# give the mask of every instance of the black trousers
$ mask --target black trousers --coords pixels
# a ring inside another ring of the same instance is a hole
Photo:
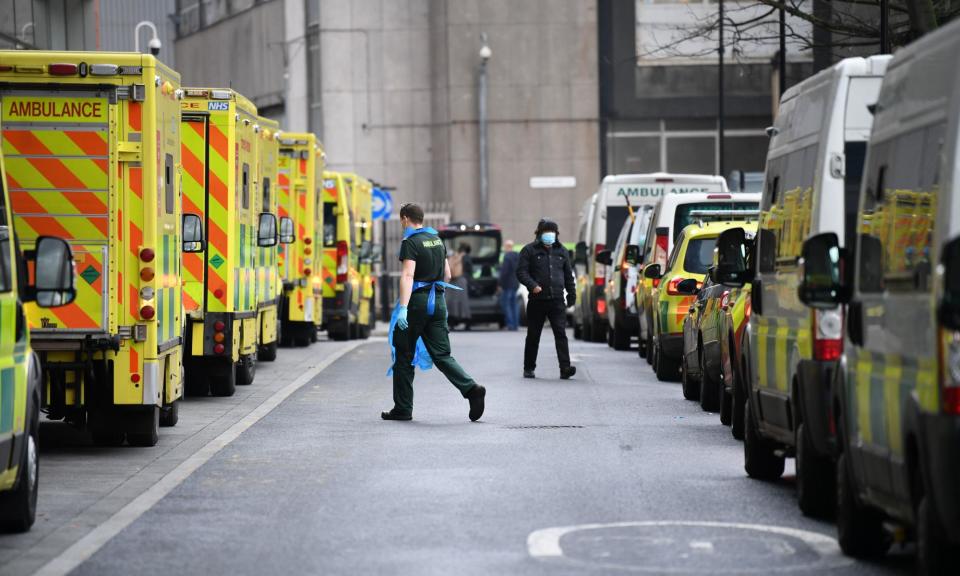
[[[545,321],[549,319],[553,331],[560,368],[566,368],[571,365],[570,361],[567,336],[565,331],[566,327],[566,309],[564,300],[560,298],[552,299],[529,299],[527,306],[527,330],[524,359],[524,370],[535,370],[541,335]]]

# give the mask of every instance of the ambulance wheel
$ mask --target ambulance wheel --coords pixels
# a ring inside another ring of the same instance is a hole
[[[174,427],[178,423],[179,417],[179,411],[180,401],[176,399],[174,402],[161,408],[160,415],[160,427]]]
[[[924,575],[932,575],[956,573],[959,563],[957,559],[960,552],[960,547],[948,543],[942,536],[944,530],[938,518],[929,496],[923,495],[917,508],[916,516],[917,520],[917,559],[917,574]]]
[[[682,391],[683,395],[686,400],[695,401],[699,400],[699,395],[700,391],[699,384],[689,373],[687,358],[685,353],[681,360],[681,375]]]
[[[776,454],[772,446],[760,436],[752,411],[751,403],[747,402],[744,420],[745,429],[744,448],[744,464],[745,470],[749,477],[762,480],[776,480],[782,476],[785,464],[784,458]]]
[[[236,365],[236,385],[243,386],[251,385],[254,380],[256,369],[256,362],[253,355],[249,355],[241,356],[239,361]]]
[[[645,358],[648,365],[652,365],[654,358],[654,352],[655,348],[653,340],[653,333],[652,328],[648,328],[648,332],[646,340],[645,349]],[[648,326],[652,326],[652,320],[648,321]]]
[[[27,424],[29,433],[26,438],[26,444],[21,454],[15,490],[0,493],[0,531],[9,532],[27,532],[35,522],[38,491],[39,467],[39,414],[38,409],[31,400],[31,407]]]
[[[119,428],[116,416],[109,411],[107,412],[90,413],[88,422],[91,438],[94,444],[105,447],[113,447],[123,445],[125,438],[125,432]]]
[[[310,343],[316,343],[318,340],[318,335],[316,326],[312,325],[307,327],[309,338]]]
[[[218,366],[211,366],[208,374],[208,378],[212,395],[220,397],[229,397],[234,395],[236,390],[236,370],[233,362],[228,360],[220,363]]]
[[[257,358],[258,361],[275,361],[277,357],[278,346],[278,342],[274,341],[260,347],[258,351]]]
[[[857,500],[847,453],[842,453],[836,465],[837,478],[836,499],[838,542],[843,552],[850,556],[861,558],[875,557],[884,554],[891,544],[883,529],[882,518],[876,511],[861,506]]]
[[[669,357],[664,354],[662,343],[656,345],[656,366],[655,370],[658,381],[674,381],[678,379],[680,366],[678,360]]]
[[[706,365],[701,342],[698,348],[698,355],[700,371],[700,389],[699,400],[702,411],[717,413],[720,407],[720,401],[719,387]]]
[[[369,338],[371,334],[371,325],[364,325],[359,327],[359,338],[365,340]]]
[[[131,428],[127,433],[127,441],[132,446],[147,447],[151,447],[156,445],[159,439],[159,419],[160,409],[155,406],[143,411],[129,415],[130,418]]]
[[[795,458],[796,476],[796,488],[799,506],[804,515],[817,518],[829,518],[833,512],[834,498],[835,493],[832,485],[836,476],[832,469],[832,463],[826,458],[820,457],[815,453],[815,449],[809,437],[805,423],[801,423],[796,432],[796,454]]]
[[[614,328],[613,333],[613,346],[615,350],[622,351],[626,351],[630,349],[631,339],[630,333],[624,328]]]
[[[335,341],[344,341],[349,339],[349,319],[330,325],[328,328],[328,336]]]
[[[734,379],[733,394],[731,410],[731,432],[733,437],[738,440],[742,440],[744,436],[744,416],[746,405],[746,382],[743,376],[745,373],[745,366],[740,370],[734,370]]]
[[[721,424],[725,426],[730,426],[732,419],[732,395],[727,391],[725,385],[720,385],[720,404],[719,415]]]

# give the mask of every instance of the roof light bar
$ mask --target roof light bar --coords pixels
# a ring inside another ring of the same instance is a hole
[[[206,89],[202,89],[188,88],[185,92],[187,97],[201,97],[205,98],[209,96],[209,91]]]
[[[91,64],[89,67],[89,71],[90,75],[99,76],[107,76],[118,75],[120,66],[113,64]]]
[[[231,99],[231,91],[227,90],[212,90],[210,93],[210,98],[220,100],[226,100]]]

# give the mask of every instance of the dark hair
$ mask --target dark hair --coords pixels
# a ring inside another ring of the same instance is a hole
[[[558,233],[559,229],[558,224],[553,220],[549,218],[543,217],[538,223],[537,227],[535,231],[535,236],[540,236],[544,232],[548,231],[552,231]]]
[[[415,224],[422,224],[424,219],[424,211],[418,204],[412,203],[407,203],[402,205],[399,213],[401,218],[406,218]]]

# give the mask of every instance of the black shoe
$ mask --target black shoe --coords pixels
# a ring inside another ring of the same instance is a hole
[[[576,366],[568,366],[570,367],[560,369],[560,378],[565,380],[569,379],[576,374]]]
[[[384,420],[407,421],[412,420],[412,415],[400,413],[392,410],[388,412],[382,412],[380,417]]]
[[[536,377],[534,371],[532,370],[524,370],[523,373],[523,377],[532,379]]]
[[[470,391],[467,396],[470,405],[469,418],[472,421],[477,421],[482,417],[485,406],[485,397],[486,389],[481,385],[475,385]]]

